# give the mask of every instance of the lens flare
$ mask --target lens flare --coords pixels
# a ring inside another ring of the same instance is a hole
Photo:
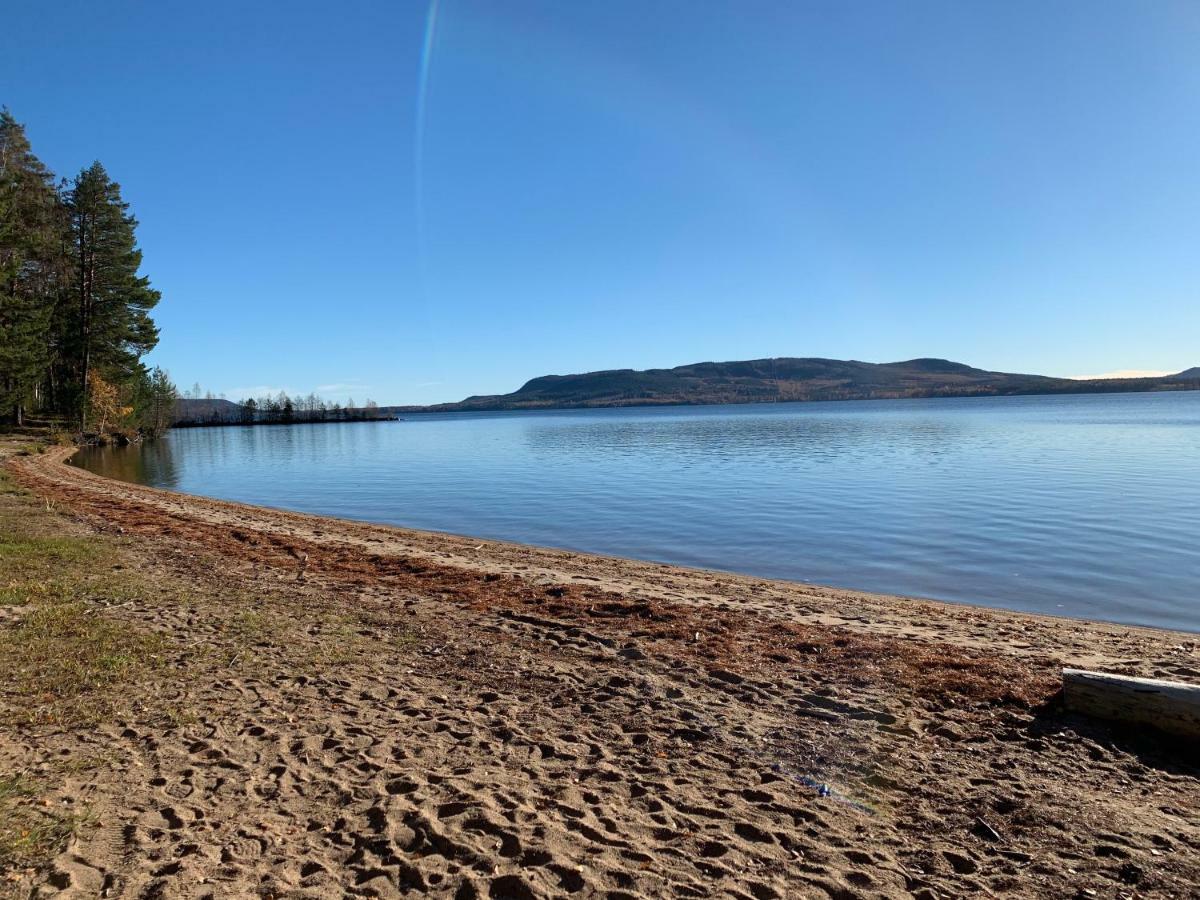
[[[417,90],[414,135],[414,201],[420,250],[423,262],[424,250],[424,152],[427,104],[429,80],[439,12],[440,0],[431,0],[428,8],[419,67]]]

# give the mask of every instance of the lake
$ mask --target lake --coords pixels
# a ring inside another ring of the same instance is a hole
[[[77,455],[77,463],[105,475],[185,492],[306,512],[888,593],[1155,626],[1200,630],[1200,393],[1170,393],[875,401],[411,416],[402,422],[183,429],[144,447],[90,450]]]

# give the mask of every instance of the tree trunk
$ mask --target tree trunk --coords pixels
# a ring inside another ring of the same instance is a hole
[[[1150,726],[1200,742],[1200,685],[1124,676],[1064,668],[1063,673],[1064,703],[1069,710],[1109,720]]]
[[[81,433],[86,432],[88,397],[88,380],[90,373],[91,329],[91,317],[93,301],[95,267],[94,256],[88,249],[89,237],[86,227],[87,218],[85,214],[81,219],[80,239],[81,287],[80,299],[81,309],[81,376],[80,429]]]

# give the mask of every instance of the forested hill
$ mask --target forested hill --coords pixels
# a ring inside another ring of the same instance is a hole
[[[947,360],[925,358],[884,364],[816,358],[779,358],[717,363],[707,362],[667,369],[633,370],[627,369],[535,378],[511,394],[470,397],[460,402],[423,408],[428,411],[455,411],[768,402],[1063,393],[1096,393],[1200,389],[1200,367],[1163,378],[1080,380],[987,371]]]

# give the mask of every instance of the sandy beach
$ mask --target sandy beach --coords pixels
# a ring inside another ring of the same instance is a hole
[[[4,471],[24,492],[4,496],[15,521],[38,514],[41,529],[106,546],[108,568],[153,586],[126,596],[96,588],[83,600],[92,614],[154,639],[154,666],[121,686],[105,714],[73,719],[6,685],[0,697],[0,773],[33,773],[40,787],[28,802],[79,811],[79,824],[46,865],[14,868],[0,876],[0,894],[155,897],[603,897],[1200,897],[1200,755],[1193,746],[1067,714],[1057,698],[1063,665],[1200,683],[1200,639],[1191,634],[1023,614],[803,585],[282,512],[110,481],[66,464],[69,447],[6,458]],[[0,628],[18,628],[28,612],[0,605]]]

